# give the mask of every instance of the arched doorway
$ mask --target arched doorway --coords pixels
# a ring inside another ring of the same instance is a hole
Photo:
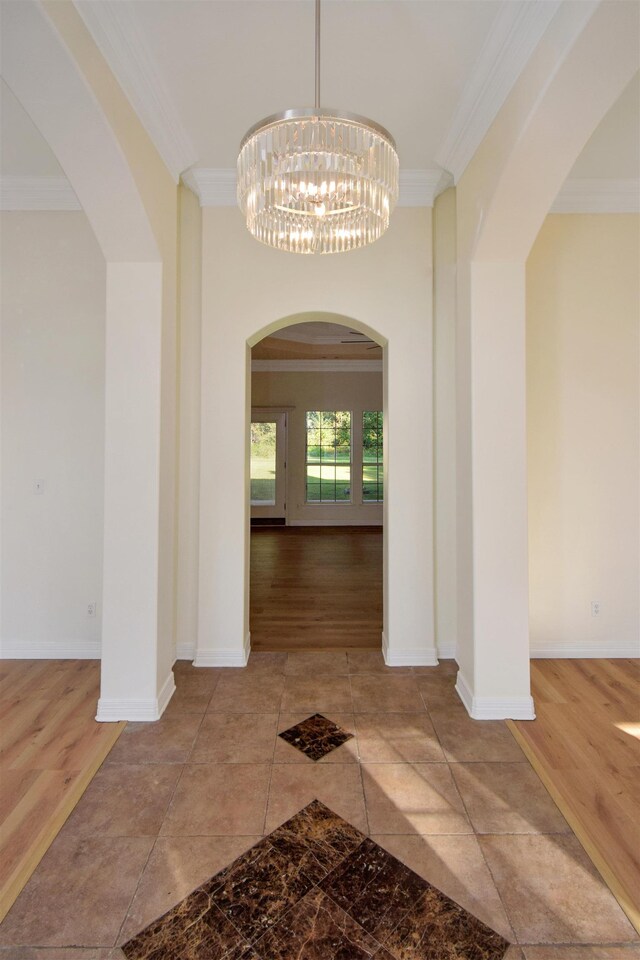
[[[356,328],[349,318],[329,314],[309,313],[288,318],[291,322],[252,347],[250,434],[250,509],[251,523],[250,626],[252,650],[381,649],[383,626],[383,515],[385,486],[383,376],[383,346]]]
[[[172,498],[170,468],[159,469],[163,410],[158,386],[163,377],[162,335],[175,319],[169,308],[170,279],[175,265],[166,248],[161,252],[148,212],[159,200],[149,192],[144,199],[133,172],[136,165],[154,166],[158,172],[157,189],[175,203],[175,186],[152,149],[132,151],[118,138],[113,110],[108,117],[103,107],[104,90],[92,89],[82,70],[94,53],[72,7],[49,8],[27,1],[3,9],[3,77],[56,156],[86,214],[106,262],[106,339],[105,468],[101,691],[98,720],[157,720],[173,693],[172,592],[162,586],[172,583],[174,554],[170,524]],[[130,109],[121,91],[116,91],[124,110]],[[130,130],[139,122],[132,114]]]
[[[208,209],[203,212],[202,359],[198,621],[196,666],[240,666],[246,664],[250,648],[250,565],[249,466],[250,350],[257,342],[290,324],[292,317],[311,312],[346,318],[349,328],[383,345],[387,488],[383,507],[385,529],[383,654],[390,665],[437,663],[433,624],[433,556],[431,320],[432,303],[430,273],[423,268],[431,253],[430,211],[421,210],[400,211],[406,219],[405,229],[390,232],[384,243],[371,246],[354,257],[291,260],[253,242],[234,211]]]

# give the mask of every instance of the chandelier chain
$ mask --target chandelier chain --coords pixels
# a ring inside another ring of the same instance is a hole
[[[320,8],[321,0],[315,0],[315,109],[320,110],[320,82],[321,38],[321,19]]]

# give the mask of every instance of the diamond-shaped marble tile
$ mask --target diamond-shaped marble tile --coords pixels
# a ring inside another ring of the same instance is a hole
[[[278,735],[314,761],[319,760],[352,738],[352,734],[344,730],[321,714],[315,714]]]
[[[503,960],[509,943],[318,801],[314,801],[121,947],[127,960],[274,960],[355,960]]]

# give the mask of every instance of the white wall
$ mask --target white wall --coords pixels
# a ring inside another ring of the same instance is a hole
[[[457,619],[456,494],[456,226],[456,190],[450,187],[435,200],[433,217],[434,305],[434,510],[435,586],[435,628],[438,653],[441,658],[452,658],[456,655],[458,625]]]
[[[305,257],[284,254],[256,242],[249,234],[237,209],[210,208],[203,210],[201,459],[200,463],[199,616],[197,665],[237,665],[243,663],[248,647],[249,477],[248,473],[250,385],[248,348],[270,333],[287,325],[287,317],[315,311],[352,318],[353,328],[376,338],[384,348],[385,473],[384,648],[390,664],[436,662],[433,628],[432,281],[431,210],[398,208],[384,237],[372,246],[340,256]],[[416,445],[417,423],[424,441]]]
[[[202,255],[202,222],[201,211],[197,198],[188,188],[180,184],[179,191],[179,351],[179,422],[178,505],[176,611],[176,654],[178,658],[192,659],[195,653],[197,632],[200,454],[200,402]]]
[[[383,508],[381,503],[362,503],[361,464],[361,427],[363,410],[383,410],[383,392],[382,373],[300,372],[252,372],[252,406],[293,406],[288,416],[287,486],[287,523],[295,525],[351,524],[362,525],[382,523]],[[352,502],[335,504],[306,504],[305,499],[305,461],[306,415],[307,410],[346,410],[352,412]]]
[[[545,221],[527,262],[527,371],[531,648],[533,656],[639,656],[639,380],[638,359],[640,316],[639,273],[639,217],[632,215],[551,215]],[[591,601],[601,602],[599,616],[591,615]]]
[[[100,656],[103,520],[105,262],[86,217],[82,212],[17,212],[1,214],[2,262],[2,656]],[[87,604],[97,602],[97,616],[87,617]],[[43,480],[44,493],[34,494],[34,480]]]

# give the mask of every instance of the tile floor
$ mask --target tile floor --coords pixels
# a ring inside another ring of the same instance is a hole
[[[295,960],[463,960],[503,960],[508,942],[316,799],[218,874],[207,881],[121,948],[130,960]]]
[[[316,798],[513,943],[507,960],[640,960],[640,940],[590,862],[503,723],[471,721],[454,693],[455,664],[446,661],[436,668],[388,669],[378,654],[366,651],[344,654],[255,654],[245,670],[197,669],[186,663],[176,663],[177,691],[162,720],[155,724],[129,724],[0,928],[0,960],[114,960],[122,957],[119,946],[270,832]],[[276,735],[318,711],[354,736],[316,763]]]

